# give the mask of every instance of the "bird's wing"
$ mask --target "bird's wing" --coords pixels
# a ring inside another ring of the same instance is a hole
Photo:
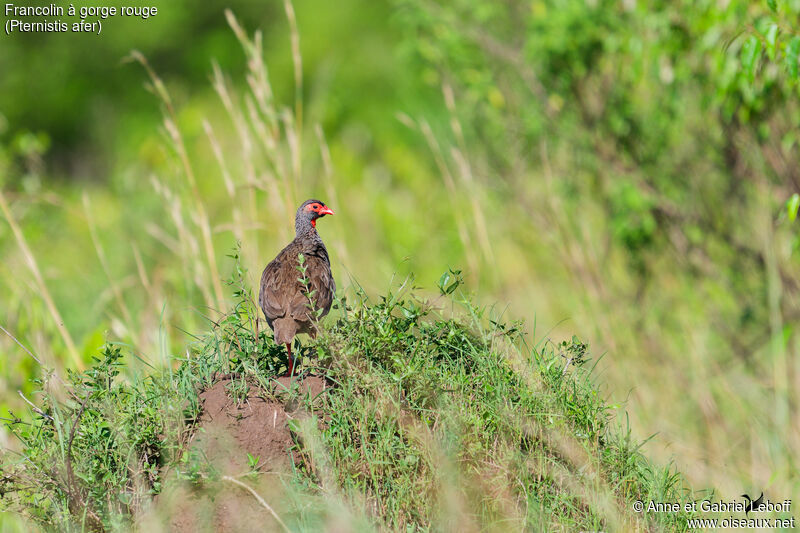
[[[322,317],[329,311],[332,304],[336,289],[335,282],[332,275],[328,259],[327,253],[323,256],[312,256],[309,260],[309,266],[308,273],[310,280],[310,285],[314,291],[314,300],[316,308],[324,310],[321,314]]]
[[[283,290],[282,275],[285,265],[280,256],[269,263],[263,272],[260,285],[259,298],[259,304],[266,317],[270,322],[285,315],[288,309],[284,291]]]
[[[307,322],[312,318],[310,313],[311,301],[313,301],[315,309],[324,309],[320,316],[326,315],[331,306],[335,289],[335,285],[326,258],[308,254],[306,258],[306,275],[309,279],[308,287],[313,293],[309,299],[306,289],[299,281],[289,303],[289,312],[296,320]],[[301,273],[297,272],[298,279]]]

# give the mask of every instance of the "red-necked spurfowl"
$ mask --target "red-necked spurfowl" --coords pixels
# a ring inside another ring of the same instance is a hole
[[[288,356],[288,375],[292,375],[294,362],[291,350],[291,343],[297,333],[307,333],[313,337],[316,335],[315,322],[307,292],[311,292],[311,300],[317,310],[322,310],[318,318],[327,314],[331,307],[335,291],[335,284],[331,271],[328,253],[316,229],[316,220],[325,215],[335,213],[321,201],[312,199],[305,202],[298,208],[295,220],[296,237],[266,267],[262,274],[259,295],[259,303],[266,317],[268,325],[273,329],[275,342],[286,345]],[[303,254],[306,271],[307,288],[301,283],[302,273],[298,270],[300,253]]]

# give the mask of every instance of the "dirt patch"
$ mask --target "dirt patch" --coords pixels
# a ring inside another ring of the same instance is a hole
[[[281,477],[288,475],[291,468],[293,439],[287,421],[308,415],[302,407],[304,397],[316,397],[329,387],[323,378],[312,376],[301,378],[280,378],[270,383],[271,390],[265,391],[239,377],[225,376],[200,394],[202,410],[194,436],[185,454],[201,468],[216,471],[218,481],[193,485],[186,482],[168,483],[154,506],[156,514],[166,518],[161,522],[170,524],[167,530],[178,533],[202,531],[253,531],[253,524],[259,524],[258,530],[268,531],[279,530],[277,522],[252,494],[222,476],[230,476],[252,488],[274,508],[279,509],[282,500]],[[246,476],[256,458],[259,475]]]

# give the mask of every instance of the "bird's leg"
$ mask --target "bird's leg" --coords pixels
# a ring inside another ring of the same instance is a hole
[[[291,347],[291,343],[286,343],[286,347],[288,356],[288,366],[287,375],[292,377],[294,362]]]

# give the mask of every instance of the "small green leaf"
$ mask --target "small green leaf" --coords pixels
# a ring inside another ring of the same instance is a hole
[[[447,295],[451,294],[463,283],[463,279],[461,277],[461,270],[456,270],[450,269],[443,273],[437,284],[442,295]]]
[[[785,64],[791,78],[795,80],[798,78],[798,57],[800,54],[800,36],[794,36],[790,41],[786,48],[785,55]]]
[[[445,271],[441,276],[437,284],[442,294],[446,294],[446,289],[450,282],[451,278],[449,271]]]
[[[777,0],[767,0],[767,4],[771,11],[772,10],[773,12],[777,12]]]
[[[789,199],[786,204],[787,214],[790,221],[793,222],[797,217],[798,212],[798,208],[800,208],[800,196],[798,193],[794,193]]]
[[[774,60],[775,58],[777,37],[778,35],[778,27],[776,23],[771,23],[767,29],[765,34],[766,46],[766,51],[770,60]]]
[[[290,419],[288,420],[287,420],[286,424],[290,432],[297,434],[300,434],[301,430],[300,423],[295,419]]]
[[[754,80],[758,57],[761,51],[761,41],[756,36],[752,35],[742,44],[741,58],[742,66],[748,78],[751,82]]]

